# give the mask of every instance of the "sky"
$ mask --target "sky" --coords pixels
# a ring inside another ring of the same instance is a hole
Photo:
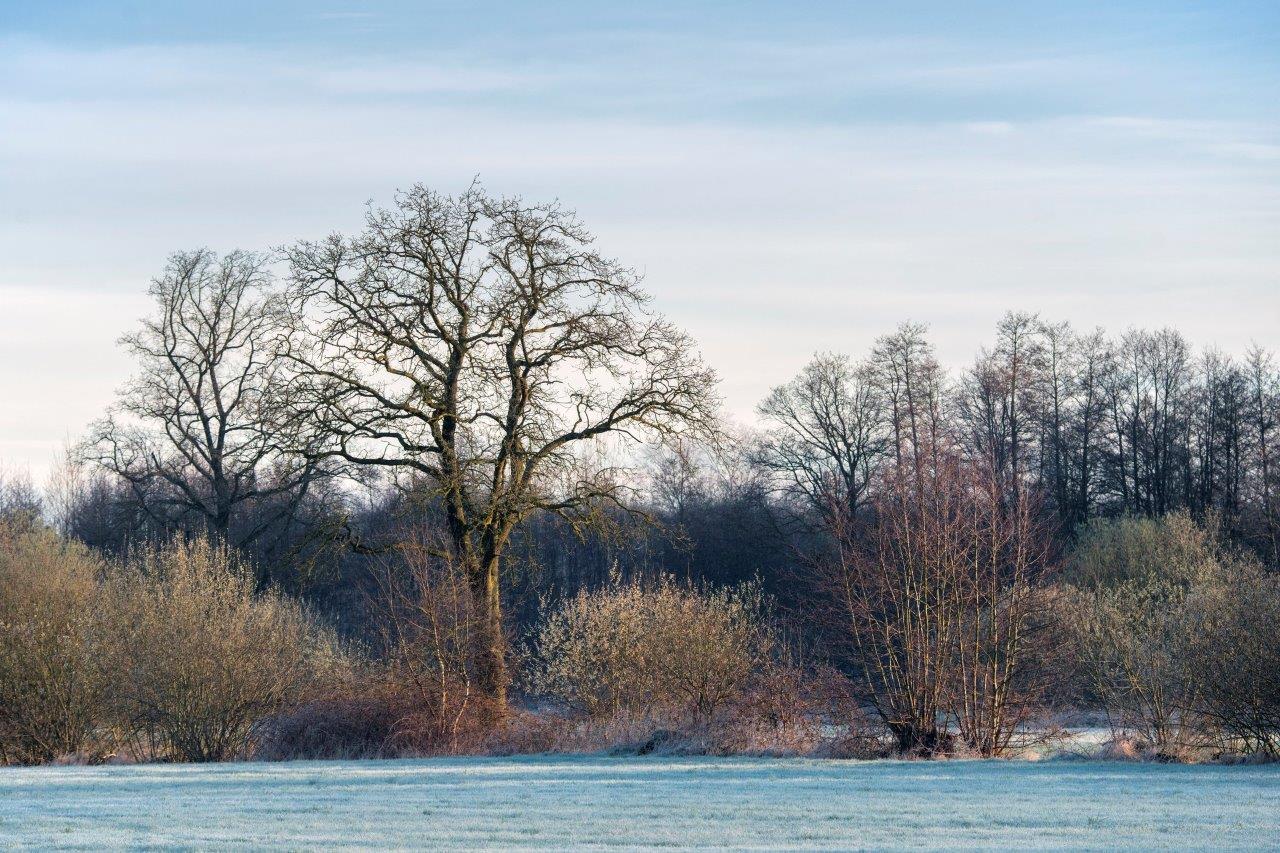
[[[944,364],[963,369],[1010,308],[1088,329],[1175,326],[1197,344],[1240,353],[1252,343],[1280,349],[1280,7],[1278,2],[728,2],[565,3],[363,2],[100,2],[0,0],[0,465],[42,478],[61,449],[107,408],[132,366],[115,341],[148,312],[146,288],[172,251],[197,247],[262,249],[359,227],[366,201],[389,203],[396,189],[420,182],[445,192],[461,192],[477,175],[495,193],[563,202],[591,227],[602,251],[642,271],[657,308],[692,333],[720,375],[727,414],[749,425],[758,400],[821,349],[860,354],[905,319],[927,323]]]

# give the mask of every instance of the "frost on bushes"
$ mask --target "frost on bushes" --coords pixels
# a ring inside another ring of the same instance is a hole
[[[371,613],[376,627],[372,641],[375,658],[360,661],[351,678],[294,709],[270,719],[260,746],[262,756],[277,759],[421,756],[480,750],[494,723],[491,705],[475,686],[478,651],[484,639],[483,612],[476,605],[461,565],[451,557],[448,542],[432,531],[411,530],[397,549],[380,560],[372,575]]]
[[[113,575],[107,587],[110,609],[119,622],[115,633],[115,658],[120,661],[114,689],[118,719],[135,754],[191,761],[221,760],[244,753],[256,722],[301,697],[311,684],[343,663],[335,640],[293,601],[273,592],[254,595],[254,573],[223,546],[175,541],[163,548],[146,551]]]
[[[1072,595],[1073,619],[1079,652],[1078,663],[1088,697],[1107,712],[1116,731],[1136,732],[1159,750],[1170,751],[1195,745],[1197,731],[1187,712],[1195,702],[1196,688],[1194,673],[1183,664],[1190,641],[1191,618],[1187,608],[1187,591],[1180,586],[1154,577],[1143,582],[1129,580],[1115,586]]]
[[[108,686],[106,669],[100,651],[104,624],[95,600],[102,564],[82,546],[61,541],[50,531],[37,528],[0,525],[0,763],[43,763],[86,748],[99,718]]]
[[[604,589],[581,592],[549,612],[535,630],[531,665],[527,680],[530,692],[556,701],[595,720],[664,717],[679,722],[706,722],[732,701],[744,696],[754,675],[764,670],[774,650],[774,638],[763,617],[763,601],[758,585],[749,584],[718,590],[704,590],[663,577],[650,586],[614,577]]]
[[[1215,585],[1199,591],[1192,601],[1193,623],[1186,664],[1200,678],[1197,712],[1219,732],[1227,747],[1246,753],[1258,753],[1280,759],[1280,577],[1246,569],[1238,572],[1231,585]]]
[[[393,561],[379,568],[374,606],[387,684],[395,686],[390,700],[401,707],[392,736],[400,748],[419,754],[458,751],[489,719],[487,703],[476,683],[485,635],[484,613],[474,597],[462,564],[453,555],[446,537],[418,530],[410,534]]]
[[[1107,713],[1118,741],[1136,734],[1157,756],[1184,757],[1214,750],[1280,752],[1280,641],[1274,627],[1280,614],[1280,588],[1275,577],[1266,575],[1255,560],[1222,548],[1207,529],[1182,512],[1156,519],[1096,520],[1085,529],[1073,563],[1065,608],[1076,640],[1077,666],[1084,698]]]
[[[1185,511],[1154,518],[1128,516],[1115,519],[1095,519],[1084,526],[1068,567],[1068,579],[1074,586],[1084,589],[1114,588],[1127,583],[1147,583],[1155,581],[1188,586],[1212,572],[1212,564],[1225,556],[1208,527],[1199,524]]]
[[[178,542],[146,551],[119,565],[109,564],[35,526],[22,533],[0,529],[0,759],[6,763],[39,763],[67,757],[92,760],[120,752],[134,759],[217,760],[245,754],[257,723],[346,667],[346,659],[330,633],[319,627],[295,602],[273,592],[255,594],[252,573],[225,549],[203,543]]]

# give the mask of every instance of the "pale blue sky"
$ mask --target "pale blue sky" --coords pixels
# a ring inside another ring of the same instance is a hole
[[[58,445],[100,411],[130,367],[113,342],[145,309],[145,284],[171,250],[195,246],[261,248],[357,225],[363,202],[417,181],[456,191],[478,174],[495,191],[562,200],[582,213],[606,251],[644,270],[658,306],[694,333],[723,377],[728,410],[744,421],[767,388],[793,374],[816,348],[864,352],[873,338],[906,318],[929,322],[944,360],[962,366],[1009,307],[1089,326],[1176,325],[1198,342],[1237,352],[1252,342],[1280,344],[1280,3],[829,3],[15,2],[0,0],[0,460],[42,473]]]

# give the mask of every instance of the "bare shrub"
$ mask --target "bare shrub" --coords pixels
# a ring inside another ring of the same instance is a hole
[[[392,732],[398,748],[416,754],[458,751],[496,721],[496,710],[489,698],[476,689],[478,674],[489,646],[485,613],[475,597],[463,563],[457,559],[449,538],[430,531],[417,531],[407,536],[391,558],[383,560],[375,573],[377,588],[373,603],[386,675],[398,695],[390,703],[402,709]]]
[[[1188,600],[1190,630],[1185,665],[1200,681],[1198,710],[1217,728],[1223,739],[1222,747],[1243,752],[1261,752],[1273,758],[1280,757],[1280,629],[1280,577],[1264,574],[1254,566],[1238,566],[1228,582],[1201,589]]]
[[[398,757],[403,754],[396,741],[399,723],[409,712],[408,702],[389,680],[376,674],[360,673],[353,677],[330,685],[324,691],[268,718],[258,725],[255,735],[255,756],[265,760],[369,759]]]
[[[668,581],[659,584],[650,632],[650,664],[656,676],[656,698],[659,705],[670,703],[675,707],[692,710],[695,721],[710,720],[716,712],[742,693],[755,673],[769,662],[773,638],[764,621],[764,605],[759,585],[752,583],[709,591],[680,586]]]
[[[1049,616],[1045,579],[1056,567],[1052,533],[1044,522],[1040,503],[1021,491],[1009,496],[1000,494],[995,478],[980,476],[958,484],[966,496],[960,503],[967,524],[957,557],[963,568],[959,572],[960,623],[958,628],[955,667],[949,680],[949,709],[956,721],[959,735],[966,747],[982,757],[1005,755],[1028,739],[1028,724],[1043,711],[1051,680],[1046,664],[1051,655],[1053,621]]]
[[[1078,666],[1088,696],[1106,712],[1114,733],[1135,732],[1159,750],[1172,752],[1191,745],[1200,738],[1192,715],[1199,687],[1194,671],[1184,666],[1184,656],[1191,639],[1191,623],[1186,605],[1186,588],[1152,578],[1146,582],[1131,581],[1071,596],[1072,620],[1077,644]]]
[[[642,709],[649,706],[652,676],[646,654],[645,591],[636,583],[621,584],[616,578],[603,590],[581,592],[544,616],[535,630],[533,665],[527,676],[527,686],[531,693],[560,701],[571,711],[597,718],[616,716],[624,710]]]
[[[1076,641],[1077,667],[1085,697],[1105,710],[1117,737],[1130,732],[1144,739],[1160,755],[1177,756],[1206,746],[1212,734],[1210,721],[1201,714],[1201,700],[1210,666],[1206,655],[1199,663],[1192,660],[1192,649],[1204,646],[1202,608],[1229,592],[1243,565],[1239,559],[1220,550],[1211,533],[1181,512],[1156,519],[1097,520],[1086,527],[1071,562],[1064,602]]]
[[[535,630],[533,660],[529,681],[531,691],[562,703],[567,707],[596,719],[666,715],[681,721],[705,722],[745,690],[752,676],[769,661],[774,638],[763,620],[761,592],[755,583],[709,591],[664,578],[649,586],[614,577],[605,588],[579,593],[545,616]]]
[[[1051,563],[1051,535],[1039,521],[1036,503],[1025,494],[1004,496],[995,477],[942,457],[926,471],[911,471],[888,477],[865,520],[838,513],[833,523],[834,554],[817,563],[822,599],[816,616],[859,674],[865,699],[895,738],[900,753],[928,755],[953,751],[956,737],[947,723],[954,719],[966,747],[982,755],[1000,755],[1010,750],[1015,733],[1040,707],[1048,679],[1033,665],[1043,646],[1044,598],[1042,580]]]
[[[900,751],[932,753],[945,749],[948,737],[940,721],[945,706],[948,675],[954,665],[954,650],[959,622],[956,567],[937,560],[937,554],[956,533],[947,524],[947,495],[933,491],[941,503],[928,512],[908,481],[891,481],[891,486],[875,498],[874,519],[866,529],[846,513],[834,517],[835,555],[820,567],[832,632],[860,674],[865,698],[896,739]]]
[[[501,725],[488,731],[480,746],[483,752],[492,755],[510,755],[597,750],[602,742],[599,738],[587,739],[583,738],[584,731],[577,721],[558,714],[519,708],[510,708]]]
[[[832,667],[804,662],[792,649],[787,649],[764,664],[753,676],[746,690],[733,702],[712,731],[712,751],[722,754],[781,755],[824,755],[834,757],[877,757],[886,754],[882,738],[858,700],[854,686],[843,673]]]
[[[373,567],[370,610],[374,627],[374,659],[363,660],[349,670],[349,677],[329,685],[326,691],[271,719],[263,729],[259,754],[272,759],[382,757],[446,754],[483,749],[500,721],[491,700],[474,688],[480,660],[488,651],[485,616],[476,604],[466,571],[454,556],[451,540],[428,529],[408,532],[397,547],[380,558]]]
[[[245,753],[256,723],[301,698],[320,677],[345,664],[336,641],[295,602],[272,591],[254,596],[254,573],[223,546],[176,540],[163,547],[147,550],[113,572],[107,586],[107,605],[113,617],[115,696],[119,723],[136,756],[191,761],[225,760]]]
[[[104,566],[82,546],[57,539],[51,531],[23,523],[20,527],[0,525],[0,763],[41,763],[85,749],[102,717],[107,678],[100,652],[102,624],[95,604],[98,576]]]

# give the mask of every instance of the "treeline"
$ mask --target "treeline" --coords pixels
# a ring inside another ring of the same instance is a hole
[[[889,463],[901,465],[903,449],[919,442],[919,436],[948,447],[990,472],[1010,494],[1029,489],[1043,497],[1065,532],[1092,518],[1127,514],[1153,516],[1184,509],[1198,516],[1217,514],[1231,537],[1257,551],[1271,565],[1277,562],[1277,414],[1280,410],[1280,375],[1272,354],[1256,346],[1241,360],[1210,350],[1198,354],[1178,332],[1133,330],[1112,338],[1097,330],[1086,334],[1024,314],[1008,314],[999,324],[993,345],[979,354],[973,366],[955,377],[945,376],[935,360],[924,327],[909,324],[878,341],[863,361],[835,355],[818,355],[795,380],[777,389],[760,405],[760,415],[772,427],[754,457],[818,512],[834,501],[855,510]]]
[[[456,198],[416,187],[368,215],[364,231],[261,253],[180,252],[151,286],[157,310],[125,341],[139,370],[40,495],[11,477],[0,493],[8,599],[64,596],[23,573],[30,558],[86,566],[65,595],[100,595],[104,614],[121,608],[122,576],[177,601],[196,587],[169,590],[165,565],[209,541],[208,583],[234,585],[243,607],[302,608],[296,619],[324,621],[298,647],[324,648],[325,676],[299,662],[247,721],[208,723],[234,733],[216,749],[189,749],[123,720],[118,700],[75,731],[141,758],[371,754],[475,749],[586,748],[604,736],[650,744],[655,732],[696,732],[705,748],[1002,755],[1023,748],[1063,710],[1094,708],[1144,749],[1174,755],[1230,750],[1280,752],[1280,653],[1266,618],[1277,607],[1280,369],[1261,347],[1236,358],[1194,349],[1174,330],[1082,333],[1031,315],[1008,314],[970,368],[951,374],[938,363],[924,326],[904,324],[856,357],[823,352],[760,403],[758,428],[733,432],[718,419],[714,377],[687,336],[655,312],[632,271],[598,253],[582,223],[562,208],[491,196],[476,185]],[[0,731],[32,731],[45,725],[15,722],[30,691],[60,692],[9,669]],[[136,669],[153,654],[88,657],[132,662],[103,683],[175,680]],[[2,626],[11,651],[41,632],[14,614]],[[44,760],[80,747],[7,747],[7,760]],[[87,636],[125,636],[124,621],[106,621]]]

